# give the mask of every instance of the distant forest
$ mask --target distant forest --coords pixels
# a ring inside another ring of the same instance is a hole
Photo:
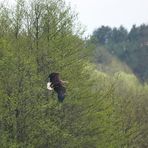
[[[116,57],[123,62],[125,62],[130,68],[137,77],[142,81],[148,81],[148,25],[144,24],[143,24],[139,26],[133,25],[130,31],[126,31],[128,30],[122,26],[121,26],[118,28],[112,28],[108,26],[103,26],[99,28],[94,31],[92,36],[91,37],[91,42],[98,46],[102,46],[112,55]],[[100,63],[104,61],[106,59],[98,58],[100,59],[96,62],[99,63]]]

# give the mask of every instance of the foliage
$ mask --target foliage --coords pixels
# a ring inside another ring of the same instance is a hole
[[[107,147],[113,148],[118,147],[148,147],[147,138],[147,99],[148,85],[142,86],[134,76],[123,72],[113,74],[104,73],[102,70],[98,71],[98,67],[90,62],[88,56],[93,46],[90,42],[87,48],[87,43],[80,38],[81,32],[74,33],[76,16],[71,10],[70,6],[66,6],[65,2],[61,0],[44,0],[40,1],[36,0],[29,1],[17,0],[16,6],[12,9],[2,4],[0,11],[0,76],[0,144],[2,148],[21,148],[25,147],[30,148],[75,148],[80,147],[89,148],[98,147],[102,148]],[[46,85],[48,74],[54,71],[58,71],[63,79],[69,81],[67,85],[67,96],[62,104],[58,104],[56,94],[50,92],[46,89]],[[109,55],[108,50],[104,55],[101,46],[100,50],[106,60]],[[123,28],[124,32],[121,38],[126,34]],[[111,65],[115,67],[114,62]]]
[[[133,26],[129,32],[122,26],[118,28],[111,28],[107,26],[103,26],[95,30],[90,40],[93,43],[96,45],[100,44],[105,48],[107,49],[110,54],[118,58],[123,62],[127,64],[135,74],[141,81],[147,81],[148,79],[148,74],[147,76],[148,70],[147,72],[148,66],[147,68],[148,63],[147,56],[146,56],[148,53],[148,39],[147,41],[148,35],[148,25],[143,24],[139,26],[133,25]]]

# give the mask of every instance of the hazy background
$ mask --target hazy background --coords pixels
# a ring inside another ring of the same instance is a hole
[[[148,1],[146,0],[66,0],[66,2],[70,2],[72,6],[72,8],[76,10],[79,14],[79,18],[82,23],[82,24],[86,26],[87,30],[86,34],[91,34],[94,29],[99,27],[102,25],[107,25],[111,27],[118,27],[121,25],[125,26],[128,30],[132,27],[133,24],[139,25],[143,23],[147,24],[148,22]]]

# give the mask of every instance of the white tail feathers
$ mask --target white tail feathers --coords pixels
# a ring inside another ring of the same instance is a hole
[[[51,82],[48,82],[47,85],[47,89],[49,90],[53,90],[53,88],[51,86]]]

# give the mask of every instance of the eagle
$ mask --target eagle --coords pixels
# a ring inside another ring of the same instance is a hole
[[[66,88],[64,86],[65,83],[69,83],[66,81],[64,81],[60,79],[60,74],[56,72],[52,72],[54,73],[50,73],[48,77],[47,88],[50,92],[51,91],[53,90],[57,93],[58,101],[61,103],[64,101],[66,93]]]

